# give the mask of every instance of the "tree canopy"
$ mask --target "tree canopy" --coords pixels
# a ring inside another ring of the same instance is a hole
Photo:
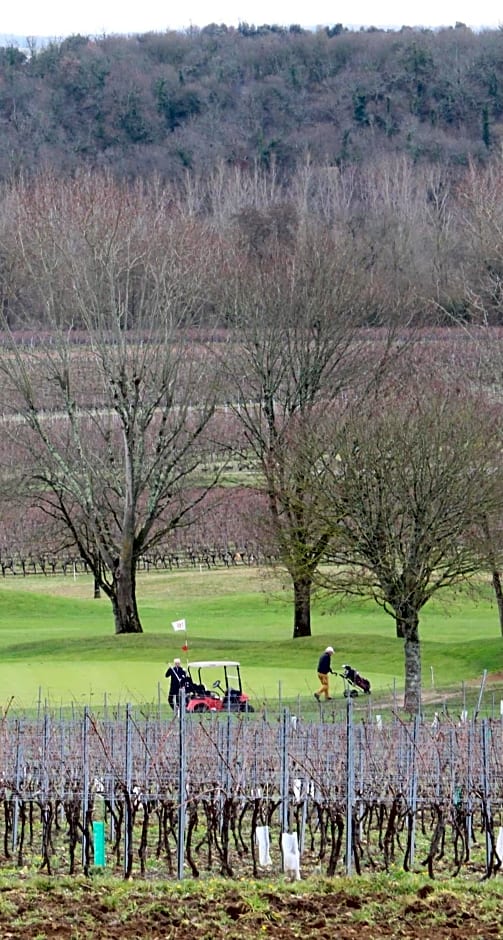
[[[346,591],[371,596],[394,618],[398,637],[404,638],[405,666],[405,706],[415,712],[421,705],[421,676],[419,618],[421,610],[436,592],[472,577],[484,566],[480,543],[486,515],[492,511],[501,512],[502,502],[500,415],[476,397],[460,396],[448,388],[401,390],[400,396],[381,396],[369,407],[364,403],[331,428],[330,416],[323,423],[323,436],[315,455],[315,481],[319,490],[318,508],[332,534],[329,546],[333,566],[318,573],[318,580],[333,593]]]
[[[196,473],[210,447],[213,454],[217,445],[205,439],[217,402],[217,381],[192,330],[202,303],[200,262],[193,264],[198,241],[193,227],[155,207],[141,186],[132,191],[105,179],[88,176],[62,185],[49,180],[18,190],[11,208],[12,263],[23,285],[18,305],[32,324],[34,305],[44,311],[44,330],[28,345],[21,330],[6,330],[0,360],[4,381],[4,406],[14,422],[24,418],[24,425],[3,423],[24,445],[31,472],[31,499],[63,525],[112,603],[117,633],[142,631],[134,592],[138,557],[184,521],[219,477],[215,474],[196,488]]]
[[[45,44],[30,43],[29,48],[0,47],[0,179],[51,167],[59,173],[73,173],[78,166],[109,169],[129,178],[155,172],[165,178],[181,178],[188,168],[200,174],[214,169],[217,164],[275,166],[288,176],[308,152],[316,164],[342,165],[373,163],[376,153],[408,155],[414,162],[450,167],[453,176],[472,159],[481,162],[500,150],[503,107],[503,37],[500,29],[475,32],[459,23],[446,29],[354,30],[337,23],[315,30],[243,23],[236,28],[217,23],[184,32],[149,33],[127,37],[75,35]]]

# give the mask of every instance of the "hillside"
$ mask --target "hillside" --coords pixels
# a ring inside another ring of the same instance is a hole
[[[75,35],[60,41],[32,42],[28,51],[13,41],[0,47],[0,179],[49,166],[59,173],[71,172],[83,164],[131,176],[156,173],[174,180],[188,169],[204,174],[221,162],[239,166],[256,163],[265,168],[273,164],[286,175],[309,154],[314,163],[336,165],[367,162],[380,153],[405,153],[416,162],[449,164],[454,171],[472,159],[480,162],[499,150],[503,128],[503,32],[497,29],[476,33],[461,24],[439,31],[405,28],[397,32],[374,29],[351,31],[340,24],[314,31],[291,27],[241,25],[237,28],[213,24],[186,32],[152,33],[130,37],[108,36],[97,38]]]

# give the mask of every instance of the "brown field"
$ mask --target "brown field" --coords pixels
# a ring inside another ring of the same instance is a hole
[[[458,885],[426,882],[418,877],[412,878],[405,884],[390,878],[387,886],[380,877],[375,883],[366,879],[322,879],[292,884],[267,882],[230,884],[222,881],[152,885],[144,882],[130,883],[83,880],[54,880],[38,878],[25,882],[18,876],[14,882],[0,886],[0,935],[3,940],[100,940],[138,940],[143,937],[155,940],[254,940],[262,936],[286,940],[315,935],[320,940],[380,940],[385,937],[406,940],[463,940],[468,937],[489,940],[503,937],[503,882],[501,878],[469,888]]]

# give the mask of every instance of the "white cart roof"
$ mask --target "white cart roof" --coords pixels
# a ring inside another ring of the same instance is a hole
[[[239,667],[240,663],[236,661],[230,661],[222,660],[220,661],[199,661],[189,662],[188,665],[189,668],[201,668],[205,667],[210,668],[235,667]]]

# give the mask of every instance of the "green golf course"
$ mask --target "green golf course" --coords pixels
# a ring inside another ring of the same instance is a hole
[[[403,644],[395,636],[395,622],[373,602],[356,600],[342,604],[326,600],[313,600],[311,638],[292,640],[292,593],[275,576],[242,566],[235,569],[193,570],[139,574],[138,595],[144,634],[115,636],[111,606],[107,598],[93,599],[91,578],[85,575],[45,577],[5,577],[0,585],[0,684],[2,709],[31,709],[42,703],[53,707],[102,703],[155,703],[166,698],[165,665],[177,655],[183,660],[229,659],[241,662],[244,689],[256,703],[281,699],[313,700],[318,655],[328,645],[334,646],[333,668],[336,673],[347,662],[371,681],[374,700],[401,702],[403,686]],[[476,592],[443,592],[423,610],[420,624],[424,696],[426,701],[456,694],[460,702],[465,689],[475,698],[483,675],[487,670],[487,692],[498,704],[503,695],[503,646],[496,608],[489,585]],[[331,678],[333,700],[343,699],[343,680],[337,675]],[[171,621],[185,618],[187,632],[173,632]]]

